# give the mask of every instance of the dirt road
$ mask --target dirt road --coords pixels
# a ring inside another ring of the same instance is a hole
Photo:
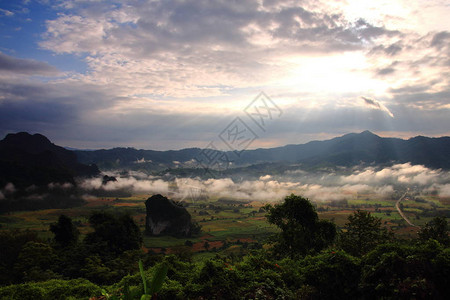
[[[407,190],[397,201],[395,205],[396,208],[399,213],[404,220],[411,226],[415,227],[419,227],[411,222],[405,215],[402,211],[401,212],[400,205],[401,201],[405,198],[408,192]]]

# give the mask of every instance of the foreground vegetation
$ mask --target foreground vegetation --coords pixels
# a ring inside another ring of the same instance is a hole
[[[158,299],[289,299],[297,298],[314,299],[340,299],[344,297],[366,299],[391,298],[443,299],[450,291],[446,280],[450,274],[450,246],[447,219],[437,217],[428,222],[419,232],[416,239],[400,240],[382,224],[382,220],[368,212],[358,210],[350,215],[342,231],[332,222],[320,219],[315,208],[308,200],[291,194],[282,204],[263,206],[268,222],[278,228],[272,236],[258,247],[254,244],[235,244],[220,252],[208,251],[210,257],[202,261],[194,260],[192,243],[176,248],[168,255],[142,251],[143,242],[138,225],[129,215],[95,212],[89,218],[90,229],[81,241],[79,229],[70,217],[62,216],[49,227],[52,236],[51,240],[42,240],[36,232],[19,230],[0,232],[1,251],[0,256],[0,299],[139,299],[147,291],[138,267],[138,261],[142,259],[146,278],[151,278],[163,268],[167,268],[167,275],[158,294]],[[210,246],[204,245],[205,250],[211,250]]]

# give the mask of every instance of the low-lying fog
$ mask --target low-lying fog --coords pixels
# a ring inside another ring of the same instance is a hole
[[[79,183],[88,196],[90,191],[126,191],[136,194],[150,193],[151,194],[158,193],[182,200],[194,199],[200,196],[208,196],[232,198],[242,200],[278,201],[291,193],[296,193],[315,201],[343,200],[355,198],[358,193],[375,193],[385,197],[391,197],[396,190],[403,190],[407,188],[424,193],[433,193],[443,196],[450,196],[450,172],[441,170],[433,170],[420,165],[413,165],[407,163],[384,167],[373,167],[342,169],[338,171],[329,171],[307,172],[300,169],[286,171],[280,175],[272,175],[268,174],[257,179],[249,179],[244,176],[238,180],[227,178],[201,180],[197,178],[173,178],[169,180],[160,177],[150,176],[144,173],[131,171],[125,176],[118,172],[105,172],[104,174],[115,177],[118,181],[110,181],[105,184],[102,178],[86,179]],[[164,178],[170,178],[170,174],[166,174]]]

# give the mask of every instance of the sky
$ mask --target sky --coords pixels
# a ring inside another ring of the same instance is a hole
[[[113,148],[117,146],[161,150],[195,147],[203,148],[213,142],[216,148],[228,149],[236,137],[244,148],[272,147],[326,139],[348,133],[369,130],[379,135],[406,138],[419,135],[432,136],[450,136],[450,2],[443,0],[412,1],[396,0],[297,1],[287,0],[220,0],[109,1],[57,0],[20,1],[0,0],[0,136],[21,131],[44,134],[56,144],[81,149]]]

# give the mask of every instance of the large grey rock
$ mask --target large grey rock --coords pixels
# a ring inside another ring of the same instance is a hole
[[[145,203],[146,207],[146,234],[156,236],[162,235],[185,236],[191,236],[191,217],[189,213],[185,208],[171,200],[159,194],[157,194],[147,199]]]

